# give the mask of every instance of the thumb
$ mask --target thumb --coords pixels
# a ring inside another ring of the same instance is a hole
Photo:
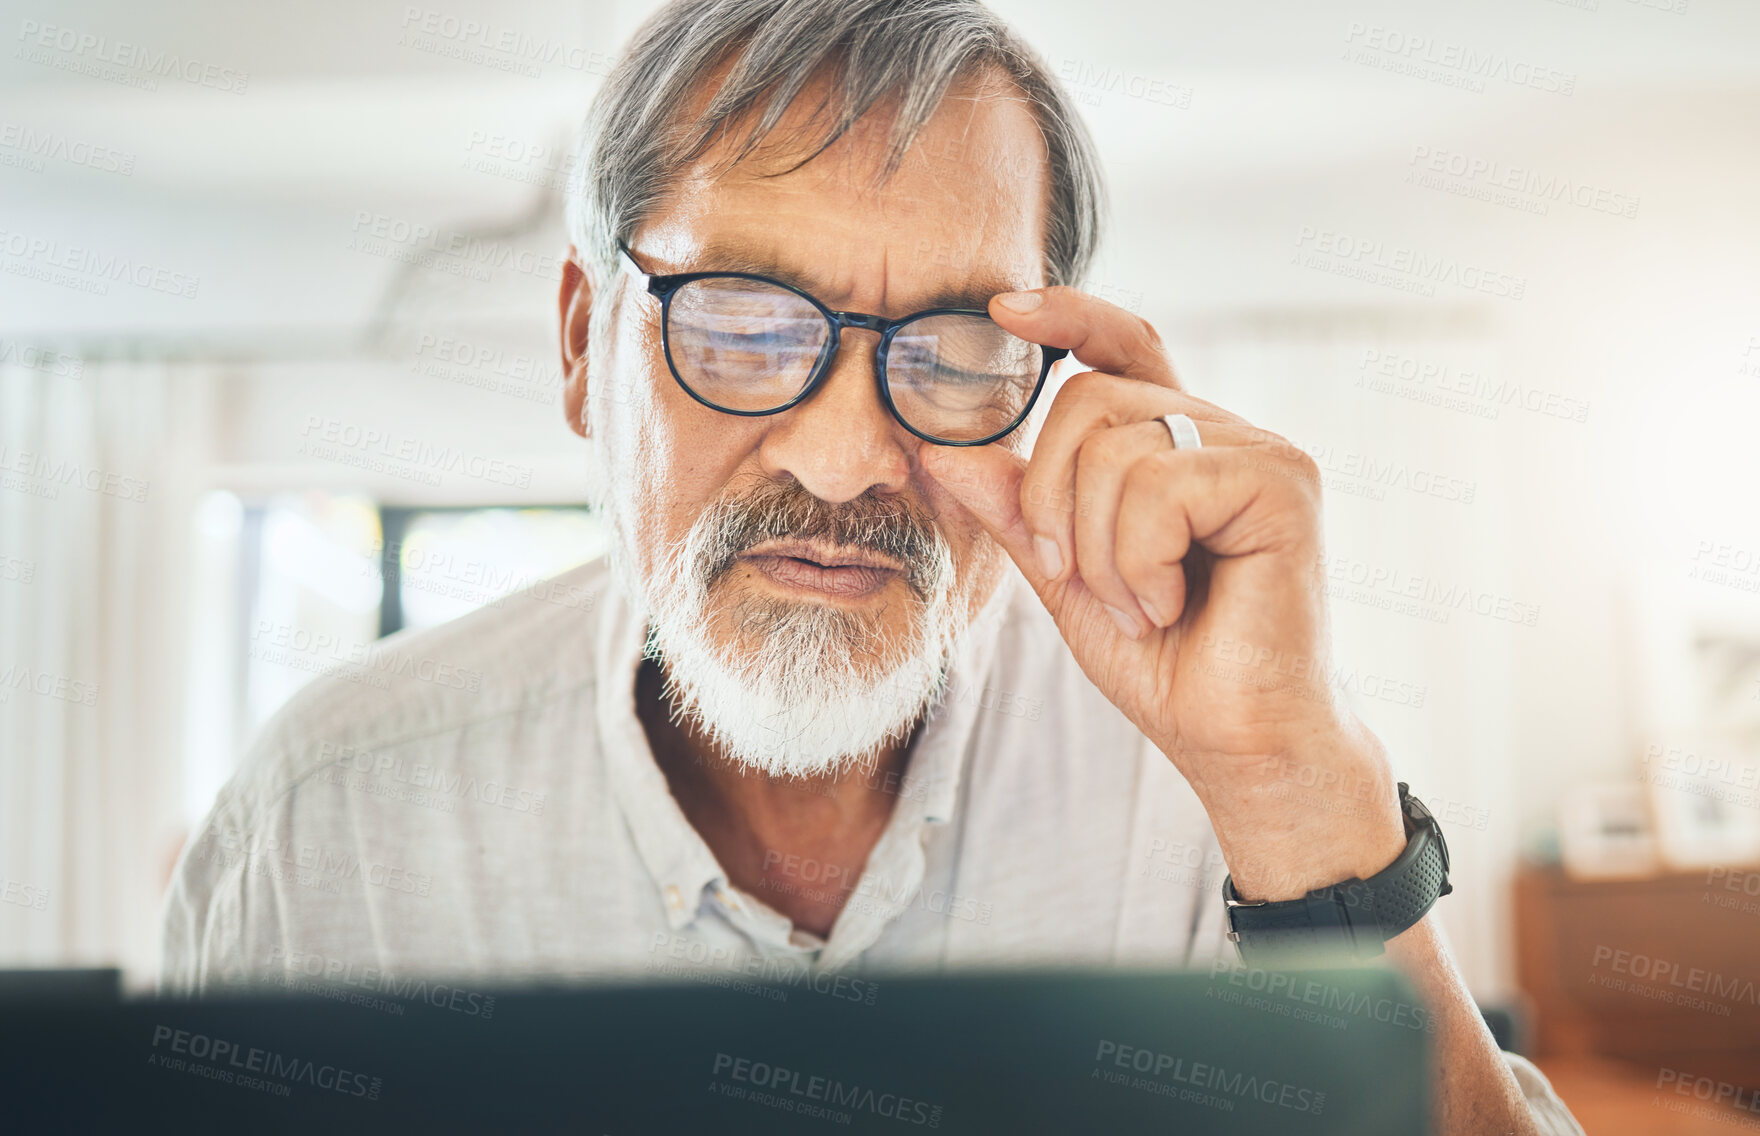
[[[921,458],[922,468],[984,527],[1015,563],[1036,592],[1042,593],[1049,581],[1040,564],[1021,509],[1020,496],[1026,465],[1022,458],[999,445],[965,447],[925,446]]]

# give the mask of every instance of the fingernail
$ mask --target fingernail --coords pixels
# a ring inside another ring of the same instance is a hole
[[[1138,603],[1153,626],[1158,628],[1163,626],[1164,622],[1156,609],[1146,600],[1139,597]]]
[[[1141,633],[1137,621],[1121,610],[1108,605],[1103,605],[1118,625],[1122,633],[1134,640],[1138,638]]]
[[[1053,540],[1044,536],[1036,536],[1034,542],[1039,561],[1043,572],[1048,579],[1054,579],[1061,573],[1062,565],[1061,553],[1058,544]]]
[[[996,301],[1013,311],[1024,313],[1031,312],[1041,305],[1044,297],[1040,292],[1012,292],[999,295]]]

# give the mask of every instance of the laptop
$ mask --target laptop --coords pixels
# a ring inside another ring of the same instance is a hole
[[[123,999],[112,972],[0,976],[0,1126],[11,1131],[352,1132],[587,1133],[597,1136],[674,1136],[685,1133],[948,1133],[1417,1134],[1427,1130],[1429,1015],[1400,975],[1385,969],[1271,972],[1218,967],[1215,971],[999,971],[951,977],[818,975],[789,983],[718,974],[715,982],[480,989],[427,980],[357,982],[193,1000]]]

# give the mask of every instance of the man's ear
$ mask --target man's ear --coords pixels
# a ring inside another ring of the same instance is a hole
[[[561,369],[563,381],[563,407],[569,427],[583,437],[589,437],[591,432],[585,414],[589,325],[593,296],[593,284],[589,275],[579,262],[577,250],[571,244],[561,272],[559,295]]]

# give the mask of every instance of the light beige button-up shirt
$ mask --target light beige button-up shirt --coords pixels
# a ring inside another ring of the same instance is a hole
[[[946,693],[921,731],[904,778],[877,786],[896,795],[895,809],[859,880],[844,880],[815,862],[774,854],[786,887],[849,893],[828,939],[798,930],[759,895],[737,890],[677,804],[653,758],[633,702],[645,631],[600,561],[438,628],[389,639],[374,656],[314,681],[271,721],[183,854],[167,901],[162,987],[188,993],[256,980],[373,997],[444,996],[467,1008],[480,987],[535,978],[644,977],[738,983],[756,979],[807,983],[832,997],[870,998],[877,972],[1023,964],[1197,966],[1229,957],[1220,892],[1224,867],[1202,805],[1171,763],[1085,678],[1044,609],[1011,569],[949,673]],[[1509,1057],[1545,1132],[1580,1132],[1536,1069]]]

